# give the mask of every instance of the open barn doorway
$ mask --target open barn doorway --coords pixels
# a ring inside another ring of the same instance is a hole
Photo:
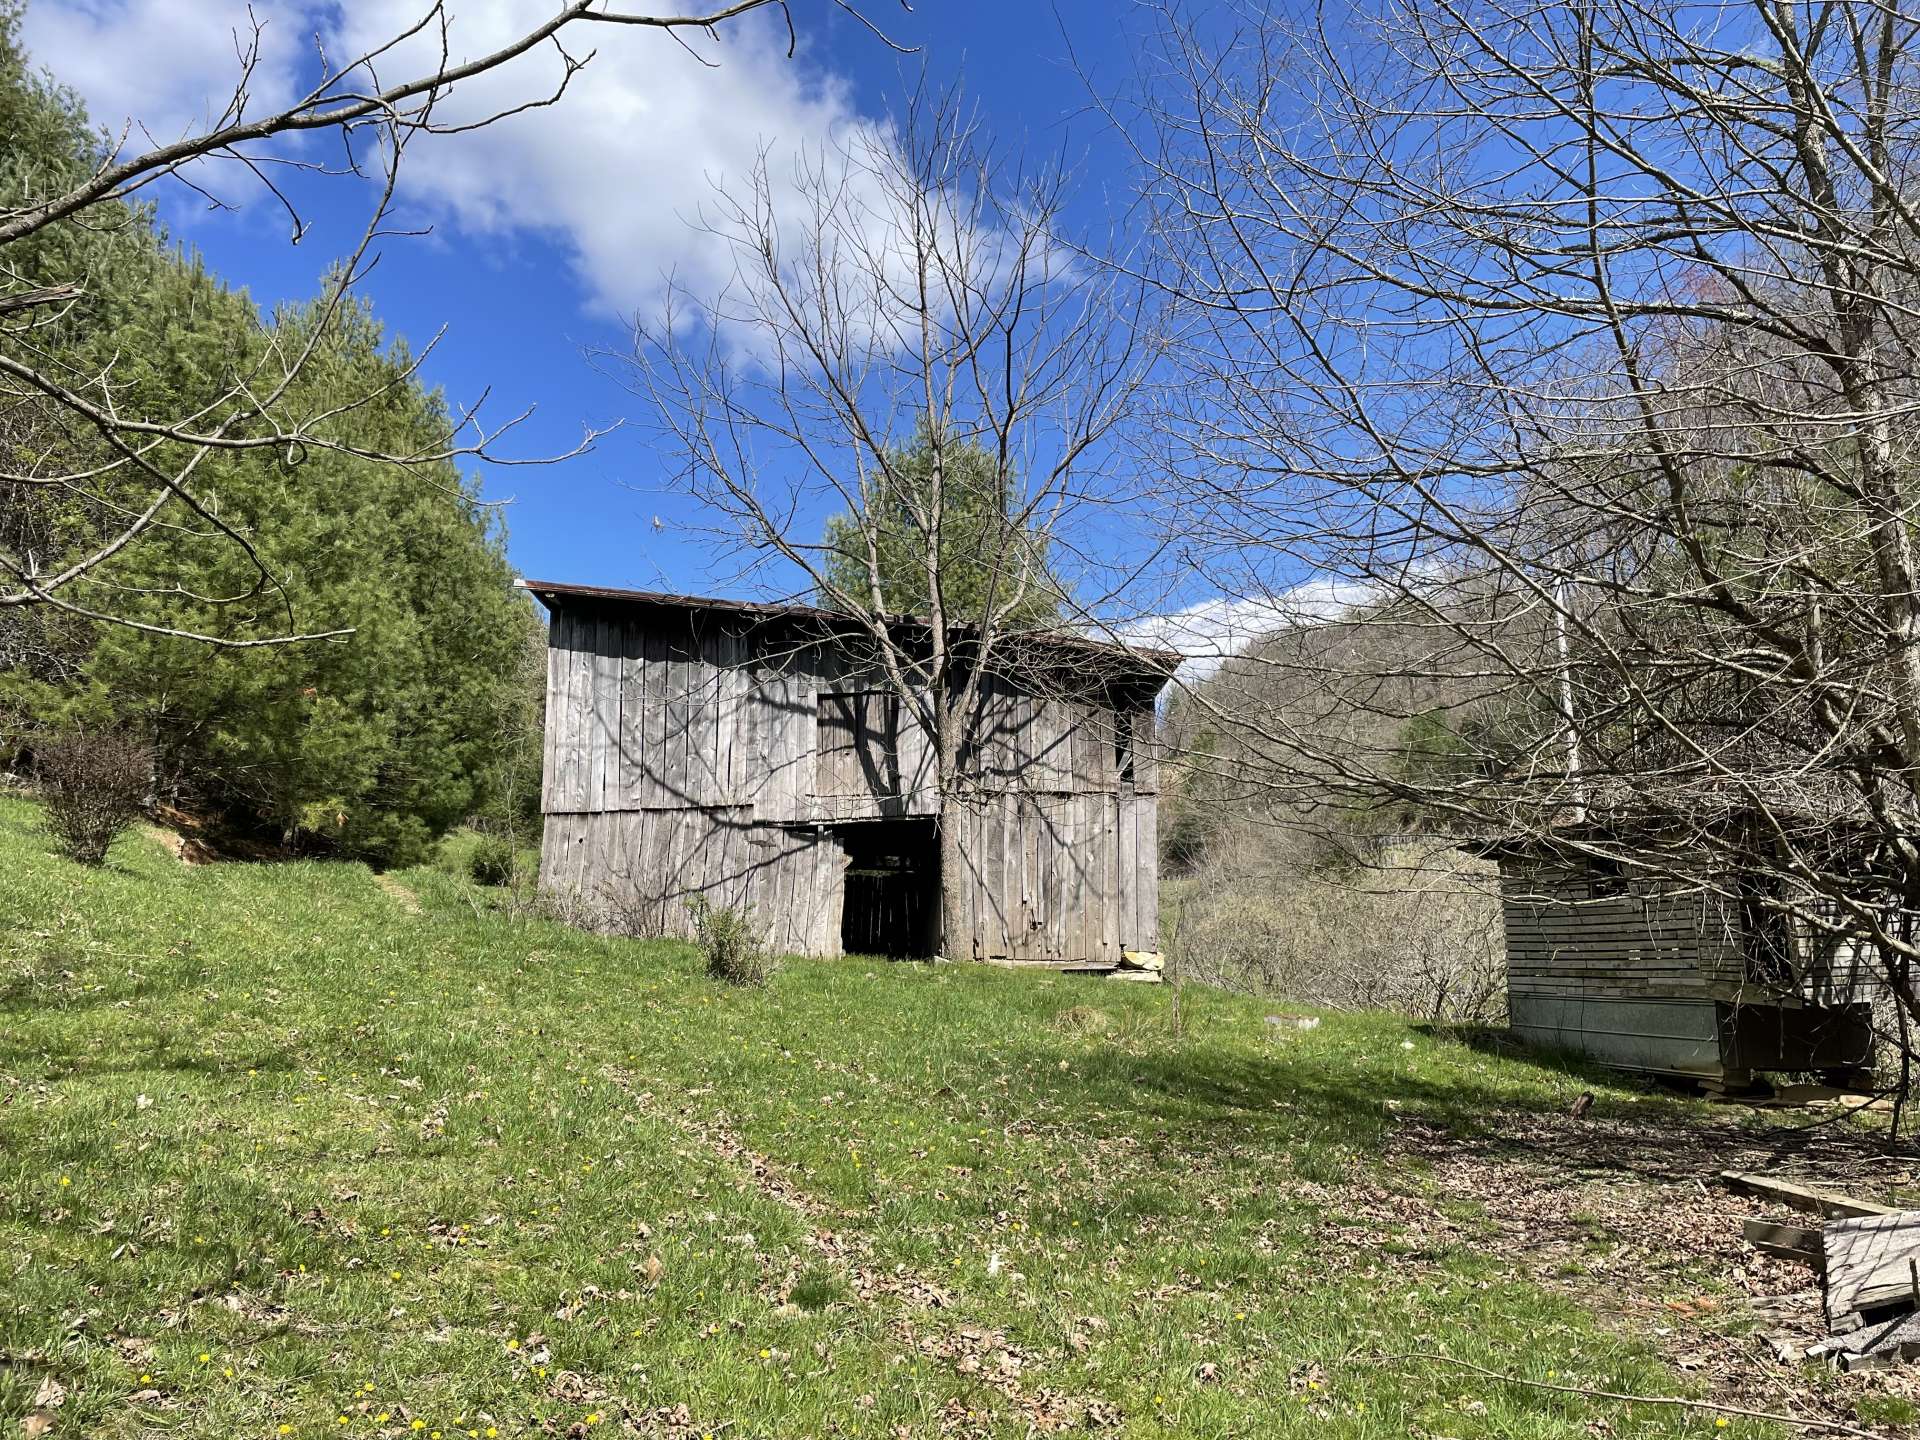
[[[938,907],[938,849],[936,821],[917,817],[846,823],[835,828],[846,859],[841,938],[843,953],[919,959],[933,953]]]

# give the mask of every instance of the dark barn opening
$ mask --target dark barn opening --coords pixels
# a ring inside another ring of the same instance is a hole
[[[938,851],[936,823],[932,818],[913,817],[846,824],[836,828],[846,859],[842,921],[842,948],[845,953],[916,959],[933,953],[933,927],[937,911]]]

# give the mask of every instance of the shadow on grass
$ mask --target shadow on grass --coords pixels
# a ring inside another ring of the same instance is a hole
[[[1573,1182],[1618,1179],[1691,1184],[1731,1168],[1869,1177],[1889,1155],[1885,1138],[1812,1115],[1768,1118],[1697,1112],[1650,1094],[1645,1102],[1623,1099],[1575,1118],[1562,1108],[1562,1096],[1479,1082],[1468,1076],[1435,1078],[1340,1067],[1333,1058],[1311,1050],[1284,1057],[1239,1057],[1205,1053],[1141,1053],[1115,1049],[1097,1053],[1076,1064],[1073,1085],[1083,1108],[1082,1126],[1097,1133],[1132,1136],[1163,1156],[1187,1154],[1196,1164],[1222,1160],[1296,1159],[1302,1145],[1336,1145],[1358,1156],[1394,1156],[1436,1165],[1464,1157],[1507,1162]],[[1524,1057],[1550,1070],[1619,1086],[1620,1080],[1574,1058],[1527,1052]]]
[[[1503,1025],[1479,1024],[1417,1023],[1411,1027],[1415,1032],[1435,1041],[1457,1043],[1476,1052],[1496,1058],[1517,1061],[1561,1074],[1593,1086],[1648,1090],[1654,1089],[1642,1077],[1606,1067],[1575,1051],[1529,1044]]]

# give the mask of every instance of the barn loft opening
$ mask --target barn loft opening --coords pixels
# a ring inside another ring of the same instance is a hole
[[[1130,722],[1122,716],[1116,723],[1114,734],[1115,772],[1118,782],[1123,785],[1135,784],[1134,769],[1133,736]]]
[[[893,958],[917,958],[932,954],[938,905],[938,850],[936,822],[927,816],[851,823],[836,828],[847,861],[842,918],[842,948],[845,953],[878,955]]]

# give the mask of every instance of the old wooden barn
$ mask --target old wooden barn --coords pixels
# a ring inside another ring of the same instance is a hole
[[[1694,883],[1674,874],[1671,857],[1648,854],[1646,865],[1622,864],[1611,856],[1633,851],[1635,842],[1609,834],[1594,854],[1576,844],[1506,843],[1485,848],[1499,862],[1511,1029],[1521,1039],[1590,1056],[1611,1066],[1741,1085],[1761,1071],[1826,1072],[1835,1080],[1851,1080],[1872,1061],[1872,976],[1849,939],[1818,933],[1763,904],[1735,878],[1709,875]]]
[[[983,675],[962,748],[963,793],[943,805],[926,738],[877,669],[857,626],[831,611],[526,581],[550,612],[541,884],[631,934],[689,935],[689,900],[750,907],[755,924],[779,953],[930,955],[939,931],[939,826],[960,826],[968,928],[953,957],[1101,967],[1156,944],[1158,896],[1153,703],[1179,657],[1066,637],[1029,640]]]

